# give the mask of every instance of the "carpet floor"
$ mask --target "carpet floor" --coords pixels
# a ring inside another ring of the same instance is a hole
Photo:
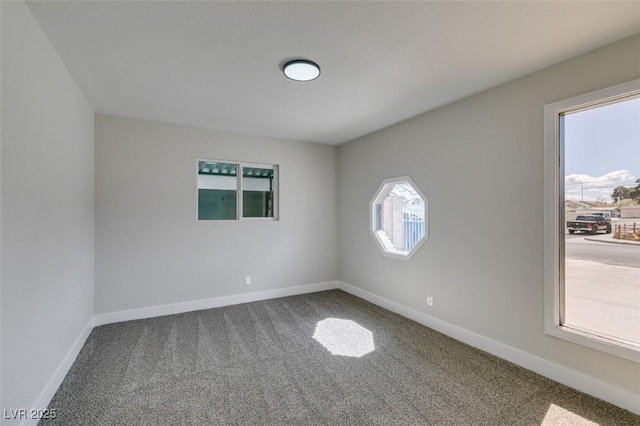
[[[56,410],[57,418],[40,421],[41,425],[543,425],[640,425],[640,416],[584,394],[445,336],[437,332],[339,290],[322,292],[101,326],[94,329],[49,406]]]

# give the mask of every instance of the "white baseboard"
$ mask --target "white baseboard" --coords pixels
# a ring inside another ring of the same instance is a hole
[[[338,283],[335,281],[324,282],[262,291],[249,293],[232,295],[200,300],[169,304],[115,312],[100,314],[94,316],[94,326],[98,326],[118,322],[148,318],[213,308],[276,298],[334,289],[338,288]]]
[[[478,334],[454,325],[403,305],[346,283],[338,281],[338,288],[388,310],[403,316],[460,341],[480,349],[558,382],[591,395],[637,414],[640,414],[640,396],[616,387],[576,371]]]
[[[46,409],[63,381],[85,343],[94,326],[94,320],[92,316],[89,320],[65,356],[60,364],[34,402],[30,407],[34,409],[42,410]],[[37,425],[39,419],[25,419],[19,425],[26,426]]]

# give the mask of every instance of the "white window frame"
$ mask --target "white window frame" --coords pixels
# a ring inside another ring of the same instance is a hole
[[[426,241],[428,239],[429,225],[428,215],[429,209],[429,203],[428,198],[419,187],[407,174],[403,176],[393,177],[384,179],[376,191],[369,205],[370,216],[369,221],[369,230],[378,247],[385,257],[408,261]],[[400,251],[386,245],[377,234],[374,230],[375,216],[375,209],[376,203],[381,197],[383,191],[387,185],[408,182],[423,200],[425,205],[424,220],[425,231],[424,235],[409,252]]]
[[[233,160],[223,160],[207,158],[196,158],[196,221],[209,223],[214,222],[243,221],[279,221],[279,165],[275,164],[244,162]],[[217,220],[211,219],[199,219],[198,214],[199,201],[198,186],[198,164],[200,161],[231,164],[237,165],[238,171],[236,176],[237,182],[236,210],[238,218],[234,219]],[[273,217],[244,217],[242,200],[243,196],[243,167],[274,169],[273,186]]]
[[[545,151],[544,155],[545,169],[544,228],[545,232],[544,243],[545,292],[544,315],[545,333],[549,335],[640,363],[640,350],[636,347],[560,325],[561,295],[564,273],[564,229],[565,225],[564,210],[564,157],[560,116],[565,113],[603,106],[609,103],[614,103],[630,97],[640,95],[640,79],[630,82],[546,105],[544,109],[545,123]]]

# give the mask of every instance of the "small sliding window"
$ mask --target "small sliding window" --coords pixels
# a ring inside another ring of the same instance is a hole
[[[197,178],[198,198],[198,220],[202,221],[215,220],[277,220],[278,216],[277,196],[278,192],[278,165],[211,160],[198,160]]]

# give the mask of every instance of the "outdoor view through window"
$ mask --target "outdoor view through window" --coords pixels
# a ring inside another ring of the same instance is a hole
[[[560,322],[562,326],[605,340],[640,349],[640,97],[637,96],[561,114],[560,130],[563,149],[564,189],[564,237],[562,243],[564,258],[560,259],[560,270],[564,272],[560,287]]]
[[[371,231],[383,253],[388,256],[407,260],[419,247],[426,238],[427,210],[427,199],[408,176],[385,179],[372,202]]]

